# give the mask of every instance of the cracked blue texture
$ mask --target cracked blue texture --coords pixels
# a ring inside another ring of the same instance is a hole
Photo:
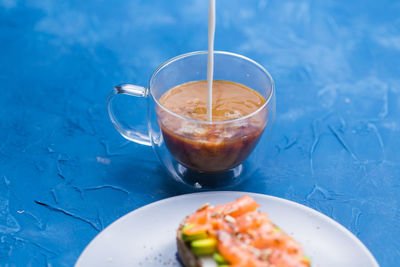
[[[189,191],[176,184],[164,173],[151,149],[124,141],[113,128],[106,113],[105,100],[113,85],[124,82],[146,85],[153,70],[165,60],[185,52],[207,49],[207,0],[177,1],[111,1],[0,0],[0,169],[0,265],[71,266],[88,243],[100,230],[131,210],[152,202]],[[400,3],[396,1],[332,1],[222,0],[217,2],[217,23],[215,49],[240,53],[256,60],[268,69],[275,80],[277,91],[277,116],[270,147],[258,147],[257,153],[262,161],[253,178],[234,188],[235,190],[259,192],[293,200],[318,210],[336,220],[360,238],[376,257],[381,266],[397,266],[400,253],[400,230],[400,149],[398,139],[400,132],[400,18]],[[145,103],[140,101],[132,108],[125,109],[126,119],[142,123]],[[132,107],[131,99],[121,101],[127,107]]]

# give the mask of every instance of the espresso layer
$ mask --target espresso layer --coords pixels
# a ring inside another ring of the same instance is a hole
[[[215,81],[213,89],[213,121],[223,121],[238,119],[224,123],[205,123],[207,112],[206,108],[207,90],[207,81],[197,81],[180,85],[169,90],[160,99],[160,103],[165,107],[173,112],[194,120],[179,117],[158,108],[158,119],[163,135],[163,139],[171,155],[179,162],[188,168],[207,173],[216,173],[225,171],[236,167],[246,159],[258,142],[265,127],[267,114],[266,109],[262,109],[251,116],[241,119],[239,118],[254,112],[265,103],[265,99],[257,92],[243,85],[226,81]]]

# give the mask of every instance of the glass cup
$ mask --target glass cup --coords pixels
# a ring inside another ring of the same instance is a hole
[[[274,83],[270,75],[261,65],[250,59],[237,54],[219,51],[214,51],[214,80],[230,81],[242,84],[256,91],[264,97],[266,101],[262,106],[252,113],[242,117],[225,121],[202,121],[188,118],[170,111],[159,102],[160,97],[168,90],[178,85],[189,82],[207,80],[207,51],[200,51],[181,55],[167,61],[155,70],[150,80],[148,88],[130,84],[124,84],[114,87],[107,101],[108,113],[113,124],[123,137],[131,141],[144,145],[151,146],[169,175],[177,181],[196,188],[202,189],[220,187],[225,187],[235,185],[249,177],[260,167],[266,152],[265,143],[257,155],[251,155],[257,144],[268,136],[275,117],[275,92]],[[139,131],[136,126],[121,122],[116,115],[114,98],[120,94],[147,98],[147,131]]]

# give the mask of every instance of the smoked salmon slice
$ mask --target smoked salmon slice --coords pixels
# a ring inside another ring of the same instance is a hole
[[[188,216],[184,221],[178,231],[177,242],[178,240],[178,253],[180,257],[186,259],[191,258],[195,260],[183,262],[188,267],[198,267],[203,266],[199,260],[204,255],[216,253],[215,259],[223,262],[218,262],[219,266],[244,267],[310,267],[310,260],[305,255],[301,245],[271,221],[266,213],[258,211],[259,205],[252,197],[245,195],[230,203],[214,206],[207,204],[200,208],[194,213]],[[194,255],[180,255],[191,253]]]

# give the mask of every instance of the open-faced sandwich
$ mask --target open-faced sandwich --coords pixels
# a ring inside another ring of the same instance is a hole
[[[213,206],[206,204],[200,208],[193,214],[187,217],[180,226],[177,232],[177,242],[178,254],[184,266],[189,267],[227,266],[236,267],[310,267],[310,260],[304,255],[303,250],[299,243],[271,222],[267,214],[257,211],[259,206],[254,199],[248,196],[243,196],[235,201],[227,204],[217,206]]]

